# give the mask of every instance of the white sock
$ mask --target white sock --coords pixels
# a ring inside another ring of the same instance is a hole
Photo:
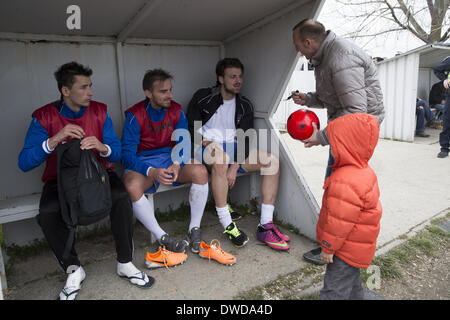
[[[134,213],[137,219],[159,240],[166,233],[159,225],[155,217],[153,205],[147,199],[144,194],[140,199],[132,204]],[[152,195],[149,197],[153,197]]]
[[[226,227],[232,223],[232,220],[231,215],[229,211],[228,206],[224,206],[226,207],[220,208],[216,207],[216,209],[220,223],[221,223],[224,229],[226,229]]]
[[[81,282],[83,280],[85,274],[84,270],[80,265],[78,269],[77,267],[77,270],[69,274],[66,283],[66,287],[79,287]]]
[[[261,213],[260,224],[263,225],[273,221],[273,218],[274,206],[269,204],[262,204],[261,207]]]
[[[148,281],[148,277],[144,272],[144,280],[140,279],[139,279],[141,272],[140,270],[136,268],[132,262],[124,263],[122,263],[118,262],[117,267],[117,272],[119,276],[124,276],[129,277],[138,275],[137,278],[130,279],[130,282],[140,285],[145,285],[149,280]]]
[[[65,286],[61,292],[59,296],[60,300],[74,300],[79,292],[73,292],[80,289],[81,285],[81,283],[84,279],[86,275],[83,268],[80,266],[77,270],[69,274],[67,278]]]
[[[201,185],[192,183],[189,194],[190,211],[191,217],[189,228],[189,231],[196,227],[200,228],[201,221],[204,211],[208,197],[208,183]]]

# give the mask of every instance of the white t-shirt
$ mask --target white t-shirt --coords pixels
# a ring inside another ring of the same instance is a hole
[[[215,113],[198,131],[199,133],[203,135],[203,139],[219,142],[234,142],[236,133],[235,121],[236,103],[236,97],[231,100],[223,100],[223,104],[219,107]]]

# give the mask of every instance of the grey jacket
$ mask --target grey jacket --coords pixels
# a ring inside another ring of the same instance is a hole
[[[328,122],[329,122],[343,115],[353,113],[367,113],[375,116],[380,125],[384,118],[384,112],[383,97],[377,74],[376,67],[370,56],[365,53],[361,48],[346,40],[338,37],[331,31],[327,31],[328,34],[318,51],[312,58],[311,61],[315,68],[316,92],[308,92],[306,99],[306,105],[315,108],[326,108],[328,112]],[[322,145],[329,144],[325,129],[319,131],[319,139]]]

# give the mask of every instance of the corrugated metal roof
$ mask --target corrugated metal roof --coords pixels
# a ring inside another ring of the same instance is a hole
[[[439,63],[446,57],[450,54],[449,49],[450,51],[450,43],[434,43],[432,44],[427,44],[404,53],[386,60],[380,62],[377,64],[382,64],[393,61],[393,60],[400,59],[411,54],[419,53],[420,57],[419,68],[431,68]]]

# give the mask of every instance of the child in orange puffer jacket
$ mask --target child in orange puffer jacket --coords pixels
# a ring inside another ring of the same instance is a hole
[[[373,153],[379,137],[379,125],[375,117],[367,114],[349,114],[338,118],[328,124],[327,129],[331,150],[335,159],[331,175],[325,180],[323,201],[316,230],[317,241],[321,244],[321,260],[328,263],[326,270],[323,287],[320,293],[320,299],[364,299],[364,293],[361,283],[360,268],[368,268],[375,254],[376,242],[379,233],[382,208],[379,199],[380,194],[376,175],[368,163]]]

